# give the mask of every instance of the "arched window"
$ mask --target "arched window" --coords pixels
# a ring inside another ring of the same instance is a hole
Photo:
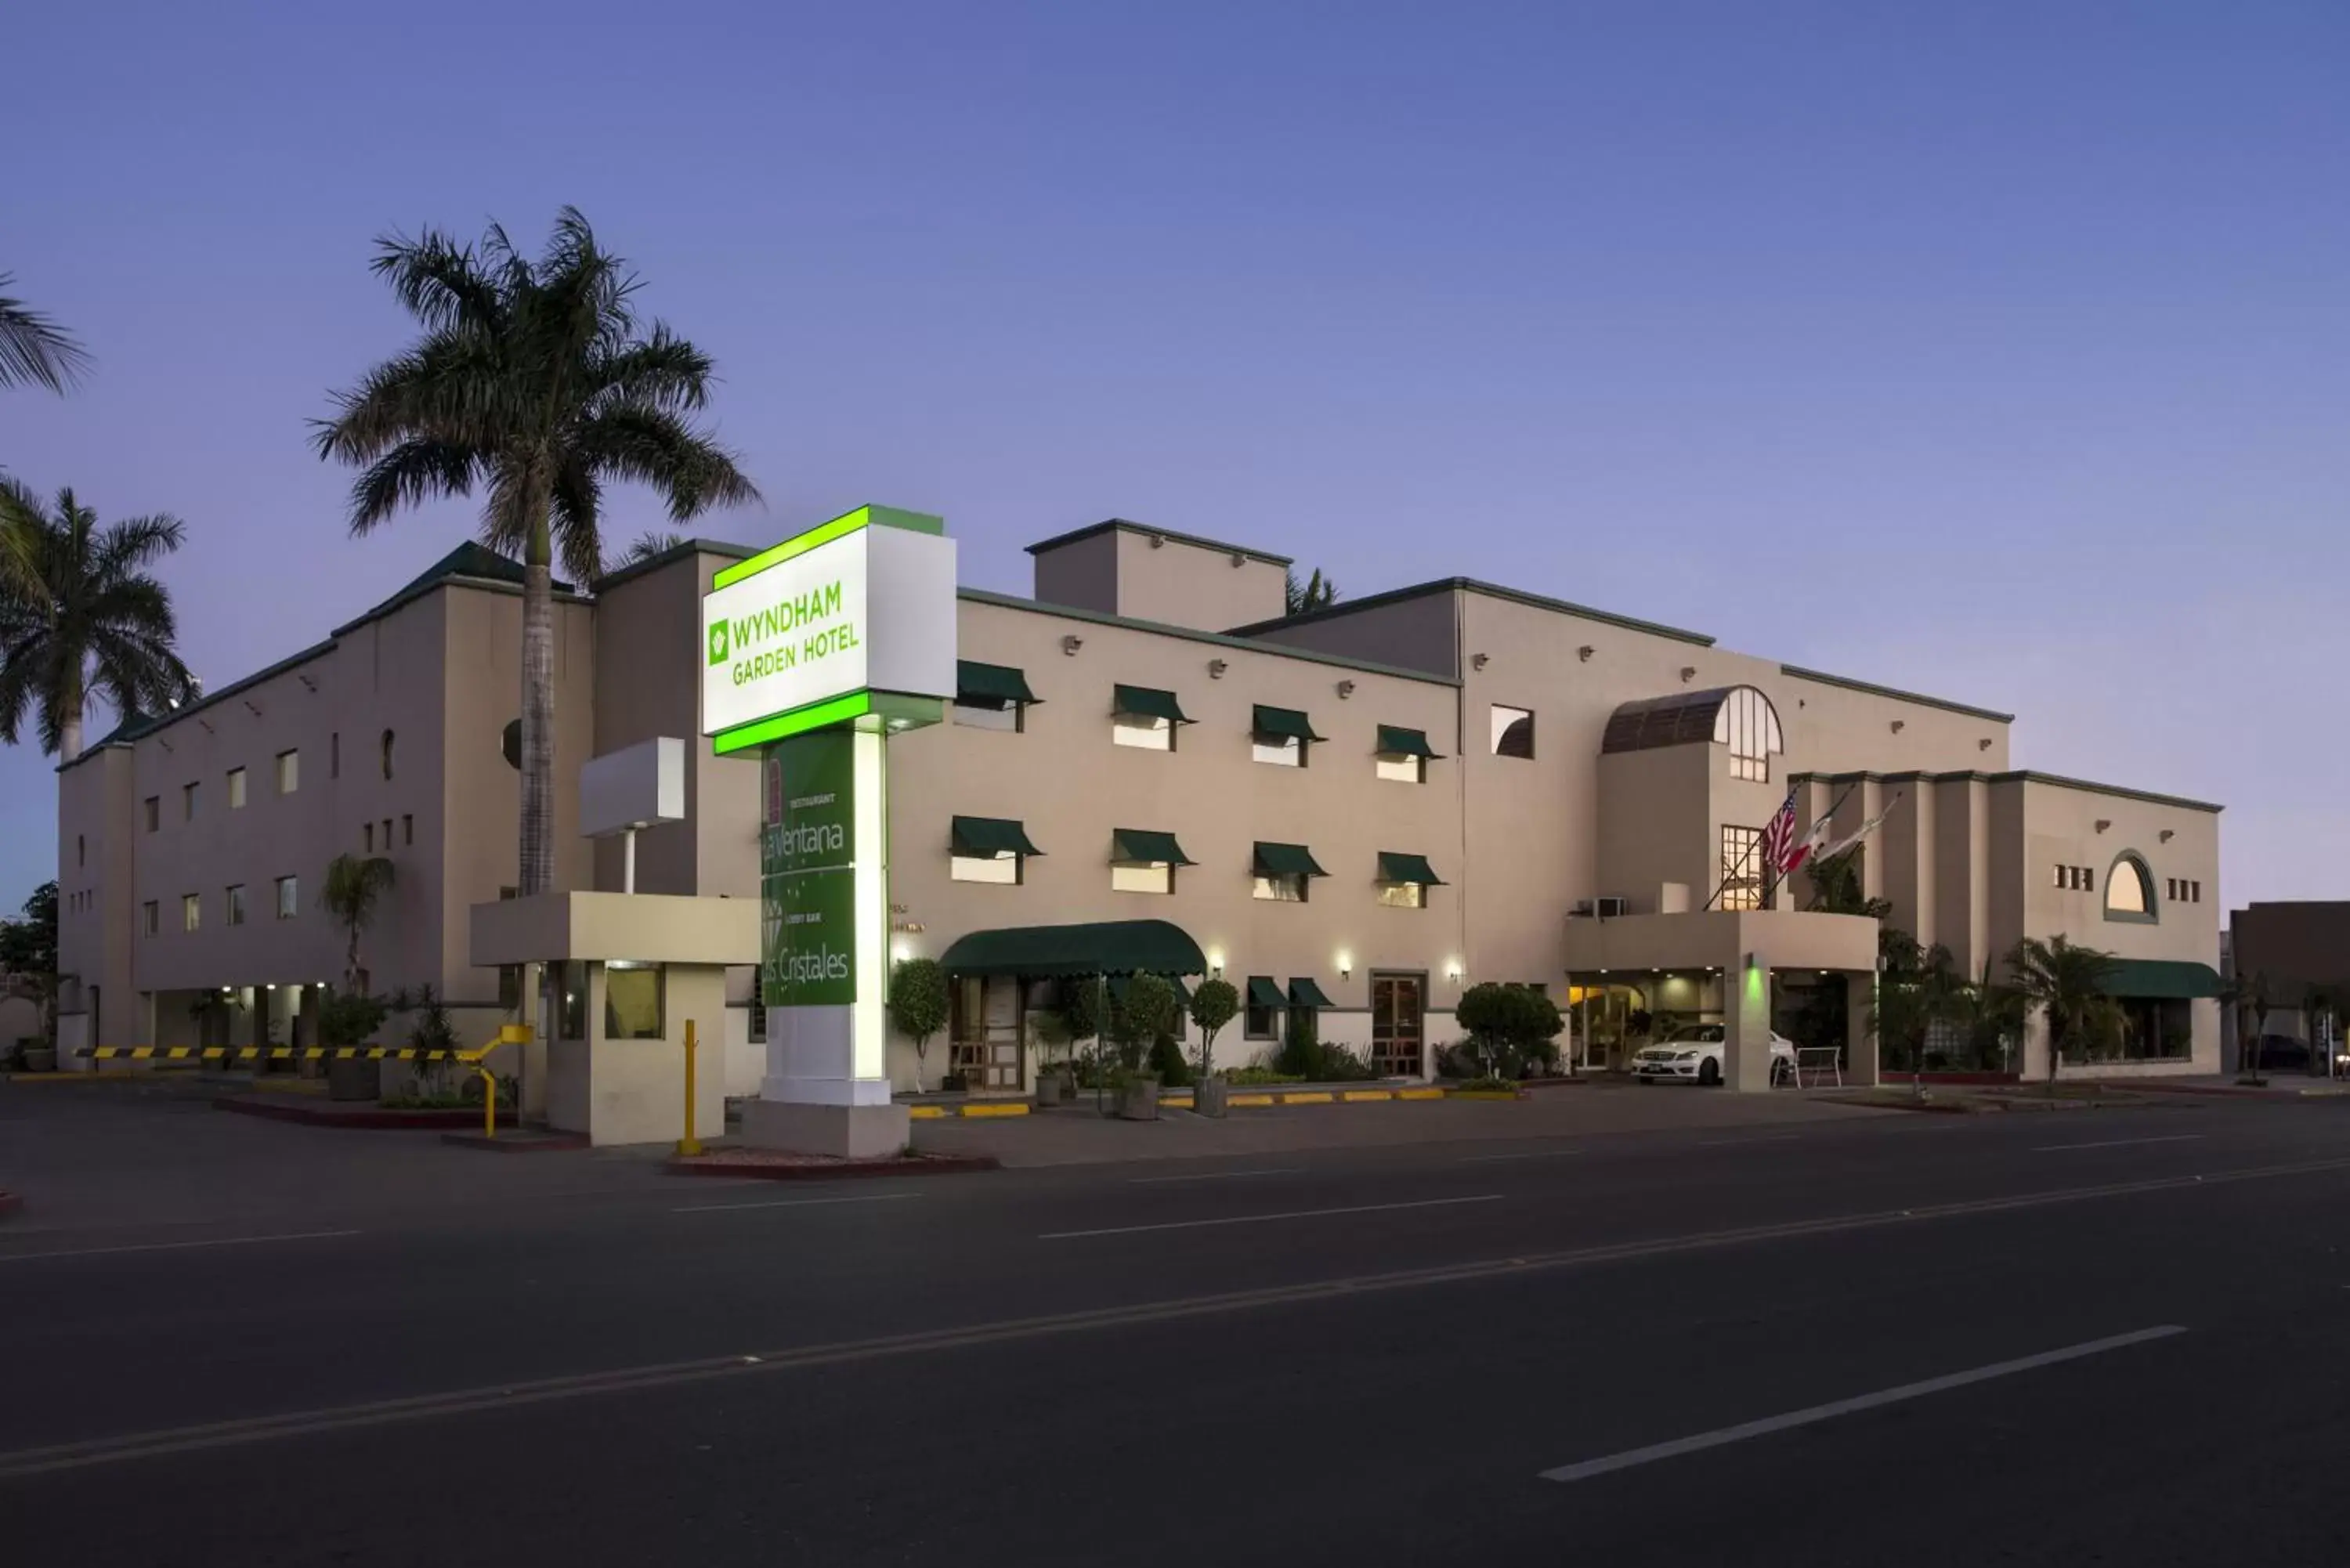
[[[2152,877],[2142,858],[2132,851],[2125,851],[2115,859],[2106,876],[2103,912],[2108,920],[2153,923],[2158,917]]]
[[[1741,686],[1725,693],[1715,717],[1713,742],[1729,746],[1731,778],[1766,783],[1770,777],[1770,756],[1783,750],[1780,721],[1767,696],[1755,688]]]

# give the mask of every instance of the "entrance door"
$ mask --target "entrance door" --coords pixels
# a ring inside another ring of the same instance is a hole
[[[1383,1075],[1420,1076],[1424,1074],[1424,1014],[1425,976],[1415,974],[1385,974],[1374,972],[1370,978],[1372,1017],[1372,1058],[1374,1069]]]
[[[1016,1089],[1022,1085],[1022,993],[1019,980],[1007,976],[965,976],[953,981],[950,1069],[962,1075],[966,1088]]]

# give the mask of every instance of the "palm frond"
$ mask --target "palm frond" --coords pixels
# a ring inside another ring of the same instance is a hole
[[[631,544],[622,558],[622,565],[631,565],[654,559],[671,551],[682,547],[687,542],[685,535],[675,532],[650,531],[642,535]]]
[[[177,549],[185,540],[185,524],[172,514],[160,513],[115,521],[94,537],[93,576],[104,580],[133,574]]]
[[[557,473],[551,494],[551,524],[554,549],[567,571],[583,583],[601,576],[601,484],[592,469],[574,457]]]
[[[0,387],[26,384],[36,384],[61,394],[75,387],[90,366],[89,355],[78,340],[52,319],[15,298],[0,295]],[[12,286],[13,275],[0,272],[0,289]]]
[[[411,439],[395,446],[370,465],[353,483],[349,511],[351,533],[361,535],[389,519],[400,508],[436,498],[468,496],[474,482],[476,466],[469,452],[460,446],[429,440]]]
[[[709,355],[673,334],[665,323],[655,322],[647,337],[603,358],[594,369],[598,392],[594,406],[627,403],[671,411],[697,411],[706,407],[714,364]]]
[[[741,471],[733,455],[666,410],[625,402],[604,409],[582,423],[574,448],[597,471],[648,484],[664,494],[672,521],[685,522],[713,504],[735,504],[761,500],[760,492]]]
[[[504,303],[494,279],[485,274],[472,248],[462,245],[443,231],[427,228],[413,241],[398,234],[380,237],[371,270],[388,281],[403,306],[432,333],[458,330],[494,334],[505,322]]]

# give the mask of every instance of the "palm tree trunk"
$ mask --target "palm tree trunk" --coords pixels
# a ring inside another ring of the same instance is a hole
[[[525,563],[524,607],[523,696],[520,739],[522,787],[520,827],[519,892],[526,898],[552,889],[552,853],[554,743],[551,556],[547,526],[542,506],[533,523]]]
[[[86,695],[79,670],[68,671],[66,688],[58,693],[59,718],[60,722],[57,757],[60,764],[74,762],[82,752],[84,731],[83,711]]]

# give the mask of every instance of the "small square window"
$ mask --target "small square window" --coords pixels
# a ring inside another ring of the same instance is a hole
[[[1241,988],[1246,1000],[1243,1023],[1245,1039],[1271,1039],[1275,1037],[1277,1018],[1280,1009],[1273,1004],[1260,1002],[1257,999],[1260,980],[1266,987],[1274,984],[1271,977],[1253,976]]]
[[[400,819],[403,847],[413,846],[413,814],[403,814]]]
[[[1426,759],[1417,755],[1378,755],[1376,759],[1376,776],[1381,780],[1416,784],[1424,784],[1426,776]]]
[[[201,895],[191,893],[182,896],[183,931],[197,932],[201,928]]]
[[[951,879],[954,881],[1014,885],[1022,883],[1024,857],[1013,851],[1005,850],[988,856],[955,855],[951,857]]]
[[[1532,760],[1534,756],[1534,714],[1530,711],[1494,703],[1491,709],[1491,736],[1492,755]]]
[[[955,725],[995,731],[1018,732],[1024,729],[1024,703],[1006,701],[993,705],[957,701],[951,705],[951,721]]]
[[[2095,877],[2092,868],[2084,867],[2080,868],[2082,890],[2095,892]]]
[[[158,936],[160,929],[160,904],[151,899],[142,905],[142,930],[147,937]]]
[[[1252,757],[1256,763],[1277,766],[1301,768],[1306,765],[1307,742],[1294,736],[1269,737],[1259,735],[1252,739]]]
[[[606,965],[605,1038],[608,1040],[660,1040],[665,1038],[663,1006],[663,970],[656,965],[638,965],[612,962]]]
[[[193,821],[196,817],[200,802],[200,786],[198,783],[192,782],[183,785],[183,821]]]
[[[244,925],[245,915],[244,890],[244,885],[229,885],[224,891],[225,924],[232,927]]]
[[[1421,884],[1414,882],[1386,882],[1378,884],[1378,903],[1382,906],[1394,908],[1419,909],[1425,907],[1425,888]]]
[[[275,878],[276,908],[276,918],[281,920],[294,919],[298,912],[298,883],[296,876],[286,876]]]
[[[160,824],[160,797],[145,797],[143,804],[143,824],[146,833],[158,832]]]
[[[297,792],[299,781],[299,750],[289,750],[277,754],[276,758],[276,790],[281,795]]]
[[[1253,897],[1258,900],[1304,903],[1308,898],[1309,877],[1305,872],[1255,876],[1253,879]]]
[[[362,835],[363,838],[363,852],[372,854],[375,846],[373,821],[363,824]]]
[[[1175,749],[1175,726],[1171,721],[1162,716],[1129,714],[1118,714],[1114,717],[1113,740],[1116,744],[1131,748],[1170,752]]]
[[[246,805],[246,770],[242,767],[229,770],[226,775],[227,796],[228,805],[231,810],[241,809]]]
[[[1111,888],[1116,891],[1170,895],[1173,891],[1174,867],[1170,862],[1149,863],[1114,863],[1111,867]]]

